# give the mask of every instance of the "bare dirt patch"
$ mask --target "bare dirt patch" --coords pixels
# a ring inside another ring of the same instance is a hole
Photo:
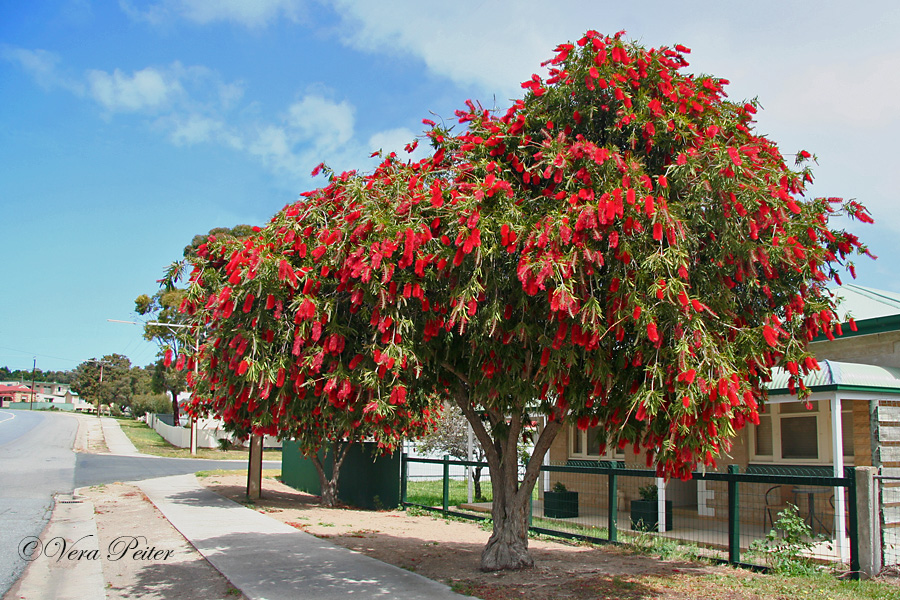
[[[106,597],[110,600],[192,598],[240,600],[246,598],[200,555],[165,518],[137,487],[118,483],[79,489],[78,494],[87,497],[94,505],[103,574],[107,584]]]
[[[629,553],[615,547],[598,547],[537,539],[529,544],[536,568],[517,572],[485,573],[478,570],[480,553],[490,534],[476,522],[453,521],[427,515],[412,516],[402,511],[364,511],[347,508],[331,509],[320,506],[317,497],[299,492],[273,479],[264,479],[262,499],[250,505],[245,499],[246,475],[215,475],[201,480],[209,489],[318,537],[452,586],[457,591],[490,600],[522,598],[537,600],[616,598],[621,599],[654,598],[668,600],[702,598],[713,600],[761,598],[753,592],[740,593],[715,585],[716,575],[760,577],[752,573],[736,573],[734,569],[691,562],[670,561]]]

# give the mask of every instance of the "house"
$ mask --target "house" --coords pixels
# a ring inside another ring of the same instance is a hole
[[[37,398],[32,398],[32,390],[28,387],[20,385],[15,382],[6,383],[0,384],[0,406],[7,406],[11,403],[18,402],[29,402],[33,400],[37,400]]]
[[[55,405],[64,410],[71,410],[73,406],[77,407],[86,404],[80,400],[77,393],[72,391],[70,384],[51,382],[35,382],[33,385],[31,381],[9,381],[0,383],[0,388],[17,388],[24,389],[27,393],[27,400],[12,400],[12,395],[6,399],[10,402],[37,402]],[[32,398],[32,384],[34,391],[34,398]],[[15,396],[19,399],[23,396]]]
[[[788,373],[776,369],[768,386],[768,401],[761,411],[759,426],[749,425],[738,433],[727,456],[719,460],[721,471],[734,464],[744,473],[806,475],[843,477],[844,466],[877,466],[885,475],[900,475],[900,294],[849,284],[835,290],[844,333],[836,339],[817,338],[810,345],[822,368],[803,378],[812,393],[807,406],[787,391]],[[740,519],[755,526],[771,526],[771,506],[783,506],[788,502],[799,505],[811,521],[825,530],[841,534],[844,524],[833,515],[845,513],[846,497],[832,487],[799,492],[796,487],[759,484],[759,489],[747,489],[747,500]],[[601,456],[595,430],[580,431],[574,426],[556,439],[549,452],[550,465],[581,465],[607,461],[635,469],[647,468],[643,455],[610,451]],[[728,513],[725,483],[693,479],[688,481],[671,480],[665,484],[664,495],[682,515],[697,519],[724,519]],[[604,508],[607,501],[604,489],[582,490],[580,504],[589,510]],[[619,505],[638,498],[637,485],[619,491]],[[895,510],[900,514],[900,488],[896,488],[898,502]],[[855,330],[848,325],[851,316],[855,322]]]

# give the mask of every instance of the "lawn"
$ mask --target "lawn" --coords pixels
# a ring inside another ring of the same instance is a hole
[[[407,484],[407,502],[418,504],[426,506],[442,506],[443,490],[443,483],[441,479],[433,480],[420,480],[410,479]],[[449,505],[454,507],[468,502],[467,484],[465,480],[450,479],[449,484]],[[492,498],[491,481],[483,479],[481,483],[482,493],[486,498],[474,501],[479,502],[490,502]]]
[[[197,448],[197,455],[191,455],[190,450],[186,448],[179,448],[170,444],[154,430],[141,421],[125,418],[116,418],[123,431],[141,453],[164,457],[191,458],[222,460],[247,460],[249,452],[246,448],[225,451],[217,449]],[[264,460],[281,461],[281,450],[265,450],[263,456]]]

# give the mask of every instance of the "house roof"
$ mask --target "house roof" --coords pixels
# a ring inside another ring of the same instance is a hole
[[[18,385],[0,385],[0,394],[5,393],[30,393],[33,391],[29,388],[24,386]]]
[[[900,394],[900,368],[884,367],[872,365],[824,360],[819,363],[821,368],[804,376],[804,384],[813,391],[850,391]],[[789,374],[785,369],[775,368],[772,372],[772,381],[764,385],[771,396],[784,395],[789,394],[787,384]]]
[[[858,322],[860,321],[896,315],[900,315],[900,293],[892,292],[859,286],[854,284],[845,284],[833,291],[840,301],[837,313],[843,317],[849,314]]]
[[[900,330],[900,293],[892,292],[865,287],[853,284],[844,284],[833,290],[837,303],[837,312],[842,323],[848,323],[849,319],[853,318],[856,324],[856,332],[849,327],[842,327],[843,334],[840,338],[845,338]],[[825,336],[820,334],[814,341],[825,341]]]

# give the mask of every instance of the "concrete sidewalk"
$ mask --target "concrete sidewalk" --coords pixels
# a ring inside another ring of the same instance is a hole
[[[114,419],[104,416],[101,420],[102,431],[107,447],[111,454],[132,456],[140,454],[129,438],[122,430],[118,422]]]
[[[321,600],[356,598],[459,600],[466,597],[454,593],[449,587],[408,571],[332,544],[296,529],[225,498],[201,486],[192,474],[144,480],[137,484],[170,522],[208,561],[249,598],[272,600],[306,598]]]

